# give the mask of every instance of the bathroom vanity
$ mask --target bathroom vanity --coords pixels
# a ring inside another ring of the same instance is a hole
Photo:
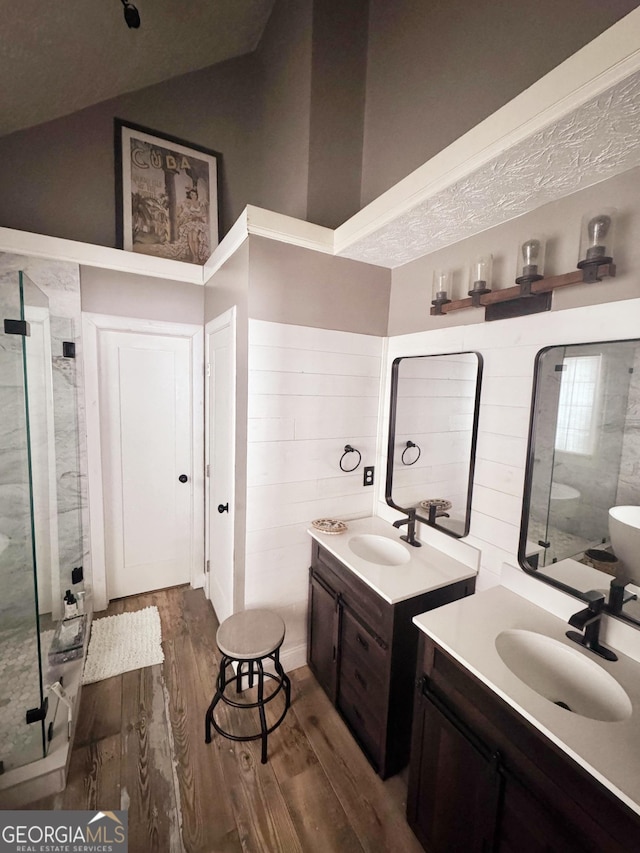
[[[475,571],[431,547],[413,548],[401,541],[392,526],[377,517],[349,522],[349,531],[339,535],[329,535],[313,530],[312,555],[309,577],[308,662],[313,673],[347,724],[373,766],[383,779],[407,765],[411,731],[412,699],[419,631],[411,622],[415,615],[471,594],[475,588]]]
[[[637,771],[640,736],[640,664],[620,654],[617,663],[605,662],[565,638],[566,623],[501,586],[415,619],[421,629],[418,672],[416,684],[407,811],[409,823],[426,850],[505,851],[603,851],[640,851],[640,778]]]

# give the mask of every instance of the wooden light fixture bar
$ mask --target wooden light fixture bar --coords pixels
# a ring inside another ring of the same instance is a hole
[[[504,302],[530,300],[532,296],[548,293],[559,288],[585,283],[585,275],[582,269],[577,270],[564,274],[539,280],[531,283],[530,288],[531,296],[523,293],[520,285],[498,290],[494,290],[479,297],[479,307],[485,307]],[[437,310],[436,306],[432,306],[430,312],[432,316],[440,314],[447,314],[454,311],[474,307],[472,296],[449,302],[440,306],[440,311]],[[597,280],[610,277],[615,277],[616,268],[614,263],[606,263],[598,266],[597,271]],[[520,312],[514,310],[514,317]]]

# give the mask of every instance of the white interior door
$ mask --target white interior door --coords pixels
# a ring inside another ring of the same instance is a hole
[[[107,598],[116,598],[189,582],[191,573],[192,525],[192,452],[191,347],[189,338],[125,331],[102,330],[98,338],[100,421],[104,507],[104,534]]]
[[[235,430],[235,311],[231,311],[207,325],[207,349],[206,460],[209,473],[206,506],[206,551],[209,569],[205,579],[205,592],[210,599],[220,623],[234,613],[234,606]]]

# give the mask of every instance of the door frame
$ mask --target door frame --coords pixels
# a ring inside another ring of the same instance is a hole
[[[91,576],[93,588],[93,608],[102,611],[109,604],[105,555],[104,503],[101,442],[102,437],[99,386],[98,340],[101,331],[115,331],[183,338],[190,341],[191,361],[191,393],[192,405],[191,456],[192,484],[190,554],[190,581],[192,588],[202,587],[204,582],[204,442],[203,427],[204,405],[204,336],[202,326],[82,312],[82,329],[87,439],[89,524],[90,536]]]
[[[233,420],[233,427],[231,431],[229,452],[233,459],[235,469],[236,443],[236,332],[237,310],[235,305],[205,324],[205,347],[204,351],[205,367],[204,449],[205,472],[211,462],[210,455],[209,433],[211,414],[211,406],[209,372],[210,366],[208,362],[210,339],[214,334],[228,327],[230,331],[230,351],[233,380],[231,384],[231,397],[230,404]],[[204,586],[206,597],[210,602],[210,573],[211,545],[210,522],[211,487],[212,477],[205,477],[205,492],[204,509],[205,517],[204,558],[206,562]],[[235,479],[230,483],[229,503],[234,508],[232,533],[233,539],[233,578],[232,605],[235,613],[236,599],[236,590],[235,559],[236,555],[235,502]]]

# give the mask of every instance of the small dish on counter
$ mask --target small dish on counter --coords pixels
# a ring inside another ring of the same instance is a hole
[[[449,500],[441,498],[435,498],[426,500],[420,501],[419,506],[423,509],[429,511],[433,507],[435,507],[437,512],[446,512],[452,508],[452,504]]]
[[[340,534],[344,532],[348,529],[348,525],[342,521],[334,519],[323,518],[314,520],[311,523],[313,528],[327,534]]]

